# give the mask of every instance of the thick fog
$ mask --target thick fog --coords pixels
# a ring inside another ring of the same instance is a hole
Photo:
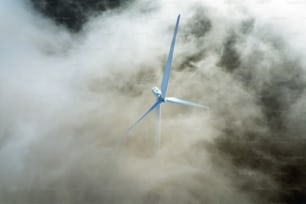
[[[110,4],[91,1],[90,6],[101,6],[97,9],[92,9],[77,1],[55,1],[54,7],[48,7],[50,1],[2,0],[0,6],[0,202],[6,204],[21,203],[58,204],[77,203],[84,204],[109,203],[140,204],[167,203],[254,204],[277,203],[306,203],[306,197],[306,59],[305,0],[264,1],[258,0],[213,1],[203,0],[180,1],[162,0],[155,1],[137,0]],[[162,104],[161,146],[157,151],[154,144],[155,126],[155,114],[151,114],[119,144],[115,142],[125,130],[154,103],[151,87],[160,85],[176,19],[179,13],[181,17],[168,90],[168,95],[196,102],[210,107],[210,111],[171,104]]]

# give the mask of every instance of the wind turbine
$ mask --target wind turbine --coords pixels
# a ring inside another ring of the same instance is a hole
[[[123,135],[120,136],[121,140],[125,138],[130,132],[133,129],[151,112],[156,109],[157,118],[157,122],[156,141],[157,148],[159,148],[160,142],[160,138],[161,116],[161,104],[166,103],[171,103],[183,105],[196,107],[201,108],[208,109],[208,107],[188,101],[173,97],[166,97],[167,90],[168,84],[171,68],[172,61],[174,50],[175,43],[180,19],[180,15],[178,15],[173,35],[169,53],[165,67],[165,69],[163,77],[161,84],[161,90],[157,87],[156,86],[152,88],[152,92],[155,97],[156,97],[156,101],[138,120],[131,125]]]

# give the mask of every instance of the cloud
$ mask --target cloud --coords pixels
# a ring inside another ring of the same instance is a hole
[[[75,32],[55,23],[34,10],[30,2],[4,1],[0,4],[0,26],[4,32],[0,33],[1,54],[0,71],[0,200],[4,203],[254,203],[300,203],[305,201],[305,174],[303,168],[305,157],[304,129],[305,70],[303,29],[303,2],[221,1],[217,3],[202,1],[177,2],[160,0],[155,2],[143,1],[130,2],[119,9],[105,11],[90,17],[79,32]],[[156,154],[154,147],[154,114],[141,123],[121,145],[114,145],[113,141],[153,103],[154,99],[150,92],[151,87],[160,83],[176,17],[179,12],[182,16],[175,52],[168,94],[210,106],[210,111],[165,104],[162,110],[162,145]]]

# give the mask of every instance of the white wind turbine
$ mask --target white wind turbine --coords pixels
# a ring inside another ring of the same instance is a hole
[[[121,135],[120,140],[124,139],[130,132],[130,131],[136,127],[136,125],[140,123],[148,114],[154,110],[156,110],[157,116],[157,122],[156,143],[157,147],[159,147],[160,141],[160,137],[161,115],[161,109],[160,105],[163,103],[173,103],[177,104],[190,106],[208,109],[208,107],[188,101],[173,97],[166,97],[166,95],[168,84],[170,74],[173,55],[176,38],[177,33],[180,19],[180,15],[178,15],[171,44],[169,53],[165,67],[165,69],[161,85],[161,90],[157,87],[156,86],[152,88],[152,92],[155,97],[156,97],[156,101],[140,118],[129,127],[125,133]]]

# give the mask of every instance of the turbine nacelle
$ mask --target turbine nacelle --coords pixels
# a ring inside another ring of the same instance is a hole
[[[151,89],[154,96],[158,99],[164,101],[164,99],[163,99],[161,90],[155,86],[156,87],[152,87],[152,89]]]

